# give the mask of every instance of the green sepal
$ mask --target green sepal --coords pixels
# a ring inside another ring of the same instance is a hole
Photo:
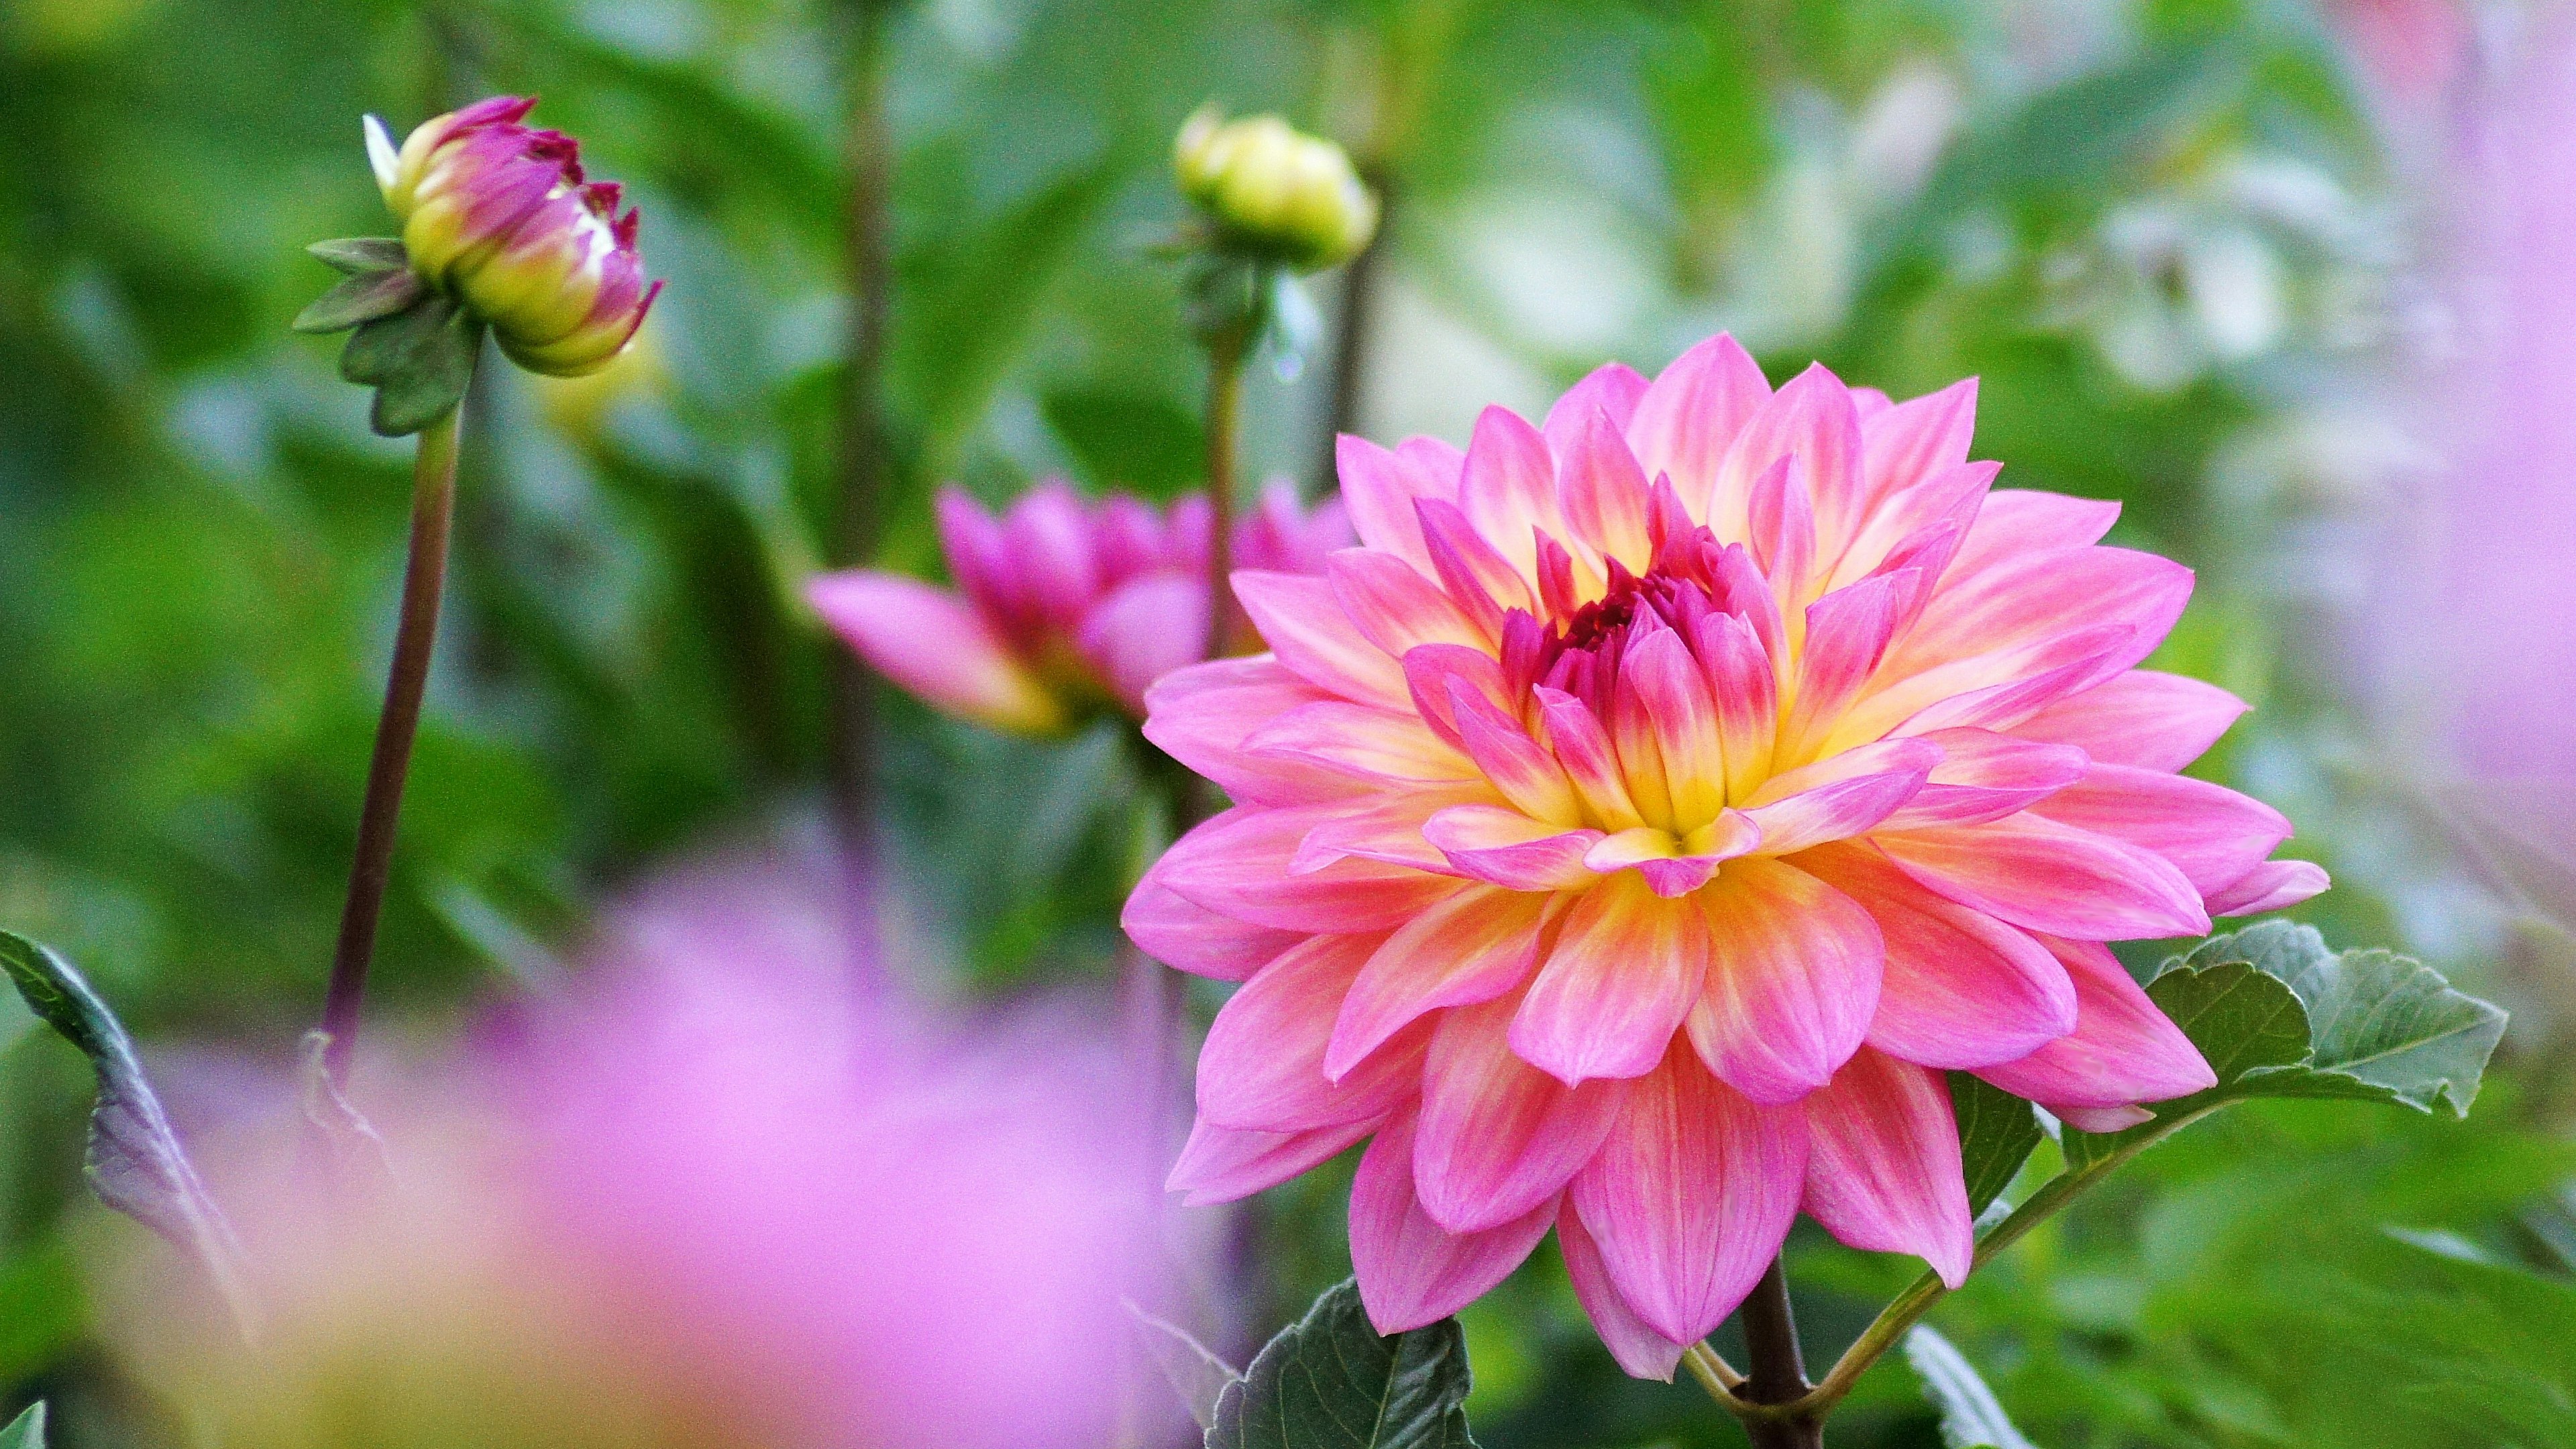
[[[326,334],[344,330],[406,310],[420,299],[426,287],[409,268],[357,273],[348,276],[298,314],[291,324],[294,331],[311,334]]]
[[[341,355],[340,371],[345,380],[376,387],[370,426],[381,436],[398,437],[416,433],[449,414],[460,402],[469,384],[481,342],[482,326],[442,292],[426,291],[409,309],[362,323]]]
[[[309,244],[307,252],[343,273],[355,276],[410,269],[407,251],[400,239],[385,237],[364,237],[327,240]]]

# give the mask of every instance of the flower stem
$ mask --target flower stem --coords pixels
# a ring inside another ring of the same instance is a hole
[[[367,779],[356,847],[321,1025],[325,1033],[324,1064],[333,1086],[345,1089],[358,1032],[363,997],[389,874],[398,817],[432,658],[451,530],[460,423],[458,410],[453,410],[417,434],[412,514],[399,624]]]
[[[1739,1309],[1750,1358],[1750,1372],[1739,1393],[1746,1401],[1765,1405],[1783,1405],[1802,1398],[1809,1390],[1783,1263],[1776,1256]],[[1821,1418],[1803,1416],[1795,1418],[1749,1419],[1744,1424],[1755,1449],[1814,1449],[1821,1444]]]
[[[1239,634],[1240,611],[1231,589],[1231,546],[1236,500],[1235,468],[1244,366],[1251,339],[1239,329],[1231,329],[1208,341],[1210,369],[1205,424],[1205,468],[1211,511],[1211,533],[1208,553],[1210,602],[1207,658],[1223,657]]]
[[[882,0],[858,0],[850,17],[847,138],[849,179],[845,218],[844,261],[851,293],[837,457],[838,486],[828,553],[835,567],[861,566],[873,561],[881,530],[888,466],[881,392],[887,317],[892,288],[889,231],[893,148],[886,108],[887,4]],[[867,870],[875,783],[875,726],[872,677],[854,653],[838,647],[830,650],[826,763],[829,796],[845,857],[856,873]]]

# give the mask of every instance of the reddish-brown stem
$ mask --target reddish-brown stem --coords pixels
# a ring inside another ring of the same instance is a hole
[[[836,567],[860,566],[873,560],[880,535],[888,475],[881,387],[892,284],[890,250],[891,137],[886,110],[886,0],[857,0],[852,4],[847,135],[849,178],[844,231],[844,264],[851,293],[838,445],[838,484],[828,556]],[[846,858],[862,882],[871,857],[876,743],[872,676],[851,650],[830,649],[826,768],[831,804]]]
[[[1746,1401],[1758,1404],[1785,1404],[1802,1396],[1809,1390],[1783,1263],[1776,1257],[1739,1309],[1750,1361],[1747,1379],[1738,1392]],[[1821,1418],[1800,1418],[1780,1420],[1747,1418],[1743,1423],[1755,1449],[1818,1449],[1822,1442]]]

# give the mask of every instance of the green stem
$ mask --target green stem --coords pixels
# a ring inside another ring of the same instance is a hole
[[[399,812],[432,658],[451,530],[460,423],[457,409],[417,434],[412,515],[399,623],[369,769],[356,846],[323,1015],[324,1063],[334,1087],[346,1088],[359,1027],[363,998],[389,875]]]
[[[1239,635],[1240,611],[1231,587],[1231,542],[1237,493],[1235,471],[1244,366],[1250,338],[1231,328],[1208,343],[1210,369],[1205,424],[1205,468],[1211,512],[1211,533],[1208,558],[1210,599],[1208,658],[1223,658]]]
[[[826,549],[834,567],[862,566],[874,560],[889,481],[881,384],[892,283],[890,252],[891,135],[886,106],[887,0],[858,0],[852,5],[847,132],[849,188],[845,203],[844,264],[852,297],[845,344],[846,362],[839,428],[834,527]],[[830,649],[826,765],[829,795],[844,850],[854,874],[864,874],[871,846],[876,742],[872,676],[850,650]]]

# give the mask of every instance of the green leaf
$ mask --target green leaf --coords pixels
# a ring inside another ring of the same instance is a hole
[[[1242,1380],[1225,1388],[1205,1440],[1208,1449],[1473,1449],[1462,1405],[1471,1384],[1463,1336],[1454,1318],[1386,1338],[1378,1335],[1366,1316],[1354,1281],[1347,1280],[1319,1296],[1301,1321],[1284,1330],[1260,1351]]]
[[[2065,1131],[2062,1141],[2070,1166],[2080,1168],[2219,1106],[2254,1097],[2342,1098],[2400,1104],[2427,1112],[2443,1100],[2464,1117],[2507,1019],[2503,1010],[2454,990],[2436,970],[2383,950],[2331,952],[2314,928],[2272,920],[2204,943],[2187,956],[2171,960],[2147,987],[2148,994],[2202,1051],[2219,1080],[2213,1088],[2154,1107],[2158,1120],[2111,1135]]]
[[[419,432],[455,409],[470,382],[481,339],[481,326],[441,292],[429,291],[407,310],[360,324],[344,350],[340,366],[344,379],[377,387],[370,423],[379,436],[396,437]]]
[[[325,334],[344,330],[406,310],[419,300],[424,288],[417,275],[406,269],[349,275],[298,314],[291,324],[294,331],[311,334]]]
[[[1906,1335],[1904,1349],[1908,1361],[1921,1381],[1926,1399],[1939,1410],[1941,1439],[1947,1449],[2036,1449],[2032,1442],[2018,1431],[1983,1378],[1947,1339],[1929,1326],[1917,1323]]]
[[[2009,1184],[2042,1137],[2041,1126],[2029,1103],[1964,1071],[1947,1073],[1960,1141],[1971,1215],[1981,1213]]]
[[[186,1155],[123,1027],[78,970],[52,949],[0,929],[0,962],[29,1008],[89,1058],[98,1078],[98,1095],[91,1119],[85,1176],[104,1204],[145,1224],[204,1267],[247,1333],[256,1322],[238,1239]]]
[[[1145,1311],[1131,1300],[1125,1306],[1137,1325],[1139,1339],[1203,1432],[1215,1426],[1217,1406],[1225,1389],[1241,1381],[1243,1375],[1185,1330]]]
[[[333,239],[312,243],[306,248],[309,253],[334,268],[352,276],[359,276],[409,270],[407,250],[399,239],[386,237]]]
[[[29,1407],[5,1428],[0,1428],[0,1449],[45,1449],[46,1406],[42,1401]]]

